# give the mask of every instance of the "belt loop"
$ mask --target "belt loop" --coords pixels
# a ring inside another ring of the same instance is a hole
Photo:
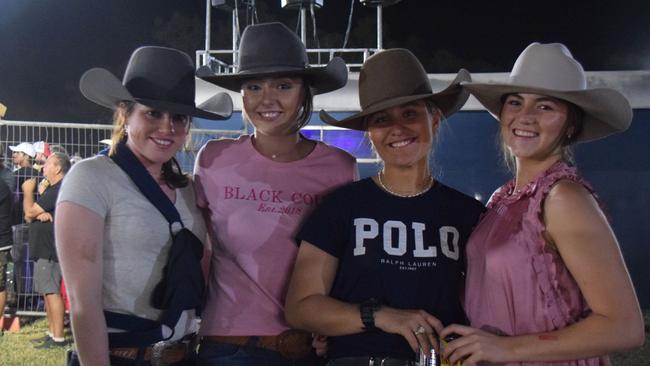
[[[146,347],[137,347],[138,350],[137,353],[135,361],[135,365],[137,366],[144,365],[142,366],[149,364],[145,360]]]

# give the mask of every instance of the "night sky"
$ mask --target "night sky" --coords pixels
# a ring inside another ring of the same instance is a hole
[[[205,4],[204,0],[76,0],[54,1],[0,0],[0,101],[9,108],[4,119],[33,121],[107,123],[111,113],[85,100],[78,90],[78,79],[90,67],[105,67],[121,78],[130,53],[138,46],[149,44],[177,47],[192,55],[204,45]],[[413,50],[430,73],[454,72],[462,66],[473,72],[505,72],[510,70],[516,57],[526,45],[533,41],[565,43],[588,71],[650,69],[650,1],[487,1],[403,0],[398,4],[384,9],[384,48],[403,47]],[[325,0],[325,6],[315,12],[320,47],[341,47],[348,20],[351,0]],[[375,12],[355,1],[349,47],[376,47]],[[297,22],[297,11],[281,9],[280,0],[257,0],[257,17],[260,22],[279,20],[295,29]],[[231,48],[230,13],[213,9],[212,49]],[[240,21],[244,25],[246,14],[242,14]],[[316,47],[311,38],[307,46]]]

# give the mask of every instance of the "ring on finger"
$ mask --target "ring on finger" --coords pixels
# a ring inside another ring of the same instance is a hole
[[[416,335],[424,334],[426,331],[426,330],[421,324],[414,332],[415,336]]]

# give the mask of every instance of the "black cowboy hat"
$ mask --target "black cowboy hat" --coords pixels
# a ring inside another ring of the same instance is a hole
[[[117,77],[107,70],[102,68],[94,68],[85,72],[80,79],[80,90],[86,98],[98,104],[114,110],[120,101],[136,102],[154,108],[175,113],[210,119],[223,120],[229,118],[232,112],[232,102],[227,93],[220,93],[212,97],[212,105],[219,105],[218,109],[203,110],[196,107],[195,100],[195,71],[193,62],[187,54],[176,49],[152,46],[146,46],[136,49],[132,54],[121,82]],[[218,103],[214,103],[214,99],[219,99]]]
[[[240,42],[239,59],[239,71],[234,74],[216,74],[207,66],[202,67],[197,70],[197,76],[209,82],[230,90],[239,92],[243,81],[247,79],[280,76],[300,76],[308,80],[315,94],[323,94],[343,87],[347,81],[348,72],[344,61],[338,57],[333,58],[325,67],[310,67],[305,47],[301,40],[283,24],[275,22],[250,25],[244,31]]]

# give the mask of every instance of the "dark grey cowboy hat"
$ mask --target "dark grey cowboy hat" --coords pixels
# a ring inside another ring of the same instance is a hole
[[[365,117],[379,111],[406,103],[422,99],[429,99],[439,108],[445,117],[449,117],[463,106],[470,95],[460,85],[460,81],[470,81],[471,77],[467,70],[461,69],[450,85],[440,92],[433,93],[427,73],[417,58],[407,49],[396,48],[379,52],[368,58],[364,63],[361,69],[359,79],[359,99],[362,111],[338,121],[322,109],[320,113],[320,119],[331,125],[356,130],[366,130]]]
[[[630,126],[633,115],[629,102],[623,95],[614,89],[606,88],[600,88],[588,89],[583,68],[574,58],[565,45],[558,43],[546,44],[532,43],[521,53],[514,65],[507,83],[500,84],[476,83],[462,83],[463,87],[470,91],[493,116],[498,120],[505,96],[514,93],[527,93],[544,95],[567,101],[581,108],[584,112],[582,133],[577,137],[576,142],[583,142],[605,137],[611,134],[624,131]]]
[[[120,101],[136,102],[154,108],[175,113],[210,119],[224,120],[229,118],[232,112],[232,102],[227,93],[220,93],[209,99],[211,107],[210,111],[197,108],[195,104],[195,71],[193,62],[187,54],[176,49],[152,46],[146,46],[135,49],[129,61],[122,82],[106,69],[94,68],[85,72],[80,79],[80,90],[86,98],[98,104],[114,110]]]
[[[239,71],[235,74],[214,74],[210,68],[204,66],[197,70],[197,76],[209,82],[230,90],[239,92],[243,81],[247,79],[280,76],[301,76],[308,80],[315,94],[323,94],[343,87],[347,83],[348,72],[344,61],[338,57],[333,58],[325,67],[310,67],[305,47],[301,40],[283,24],[275,22],[250,25],[244,31],[240,42],[239,57]]]

